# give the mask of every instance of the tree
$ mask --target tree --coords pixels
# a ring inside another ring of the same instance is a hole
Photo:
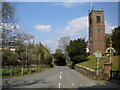
[[[16,24],[15,9],[13,5],[8,2],[2,2],[2,8],[0,12],[1,12],[2,18],[1,20],[3,21],[0,23],[0,28],[2,28],[2,32],[1,30],[0,32],[2,35],[2,45],[3,49],[5,47],[13,47],[18,46],[22,44],[24,44],[25,41],[29,41],[34,38],[33,37],[33,36],[30,35],[20,30],[19,31],[19,27],[18,25],[14,25]]]
[[[120,25],[112,31],[112,44],[113,46],[116,50],[118,55],[120,55]]]
[[[19,55],[18,58],[20,60],[25,63],[24,64],[25,66],[26,60],[27,58],[27,65],[29,65],[36,64],[34,65],[46,64],[50,66],[52,66],[51,61],[52,63],[52,56],[47,48],[40,43],[35,45],[33,44],[28,44],[27,47],[27,53],[26,50],[26,45],[24,45],[17,47],[15,53],[17,53]]]
[[[2,15],[2,23],[7,23],[11,24],[15,23],[16,19],[15,21],[15,10],[14,6],[13,6],[8,2],[2,2],[2,8],[0,12],[3,12],[1,13]]]
[[[75,40],[71,40],[68,46],[67,47],[68,55],[73,63],[72,64],[72,68],[76,67],[75,66],[75,64],[85,61],[87,56],[89,55],[86,53],[87,42],[86,44],[85,39],[80,38],[80,39]]]
[[[66,60],[66,64],[68,60],[68,54],[66,50],[67,45],[69,44],[70,38],[69,36],[66,36],[59,39],[59,47],[58,45],[59,48],[64,54]]]
[[[66,65],[65,56],[60,49],[56,49],[56,53],[55,51],[54,55],[55,61],[53,62],[57,64],[55,65],[61,66],[65,66]]]
[[[69,43],[70,39],[70,37],[66,36],[67,37],[63,37],[59,39],[59,47],[58,45],[59,49],[61,49],[62,52],[66,52],[66,48]]]
[[[5,66],[13,66],[18,65],[17,56],[18,58],[17,54],[12,51],[9,50],[11,49],[9,49],[4,50],[3,48],[2,53],[2,65]]]
[[[10,34],[12,30],[10,30],[10,28],[14,29],[9,25],[14,25],[15,23],[15,9],[10,3],[6,2],[2,2],[2,9],[0,11],[2,16],[2,20],[1,18],[2,22],[0,24],[1,29],[2,27],[2,31],[0,33],[2,33],[2,43],[3,47],[7,45],[8,44],[10,39],[11,39]]]
[[[104,35],[106,36],[106,47],[109,47],[110,45],[110,36],[112,35],[109,34]]]

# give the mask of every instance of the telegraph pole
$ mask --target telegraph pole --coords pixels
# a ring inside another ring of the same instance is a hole
[[[112,62],[112,50],[110,48],[110,65]],[[110,34],[110,47],[112,47],[112,43],[111,36],[113,34]]]
[[[26,45],[26,68],[27,66],[27,43]]]

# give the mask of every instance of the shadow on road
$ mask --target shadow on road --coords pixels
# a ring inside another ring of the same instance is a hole
[[[120,88],[118,84],[113,84],[103,83],[105,84],[100,84],[88,86],[81,86],[77,89],[86,88],[95,88],[97,90],[97,89],[104,90],[108,89],[111,90],[111,89],[114,90],[120,90]]]
[[[7,84],[1,87],[3,88],[14,88],[20,86],[18,87],[22,86],[26,86],[39,83],[47,83],[42,79],[38,80],[30,81],[19,81],[21,80],[16,81],[18,80],[10,82],[8,80],[4,83]]]

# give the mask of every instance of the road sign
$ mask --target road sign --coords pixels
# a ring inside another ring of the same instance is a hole
[[[95,57],[98,58],[102,57],[102,53],[100,51],[96,51],[95,53]]]
[[[96,51],[95,54],[95,56],[97,60],[97,71],[96,73],[98,76],[99,72],[98,70],[99,66],[99,58],[102,57],[102,53],[100,51]]]

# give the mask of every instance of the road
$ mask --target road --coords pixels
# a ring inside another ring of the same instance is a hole
[[[111,88],[109,87],[113,88],[117,88],[119,86],[112,84],[101,81],[97,81],[90,78],[82,74],[81,74],[74,70],[69,68],[70,67],[64,66],[54,66],[56,67],[47,70],[43,72],[27,76],[18,77],[14,78],[10,78],[8,79],[6,78],[2,80],[3,86],[2,84],[3,88]]]

